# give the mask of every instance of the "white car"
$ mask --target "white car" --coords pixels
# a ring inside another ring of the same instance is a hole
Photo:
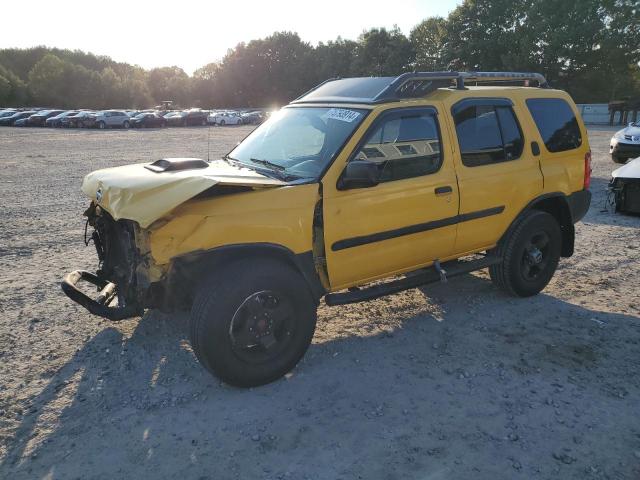
[[[127,129],[130,127],[130,117],[124,111],[116,110],[106,110],[100,111],[92,115],[95,119],[95,125],[97,128],[104,129],[110,127],[121,127]]]
[[[213,117],[213,123],[220,125],[239,125],[243,124],[243,120],[241,116],[236,112],[228,112],[217,112]]]
[[[629,123],[627,127],[615,133],[610,142],[610,153],[613,161],[617,163],[624,163],[630,158],[640,157],[640,121],[636,121],[635,123]]]

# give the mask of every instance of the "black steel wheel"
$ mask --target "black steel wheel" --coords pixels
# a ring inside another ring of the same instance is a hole
[[[293,337],[296,325],[292,303],[286,296],[281,296],[270,290],[264,290],[250,295],[245,299],[235,312],[230,324],[229,334],[233,349],[238,356],[247,362],[254,363],[267,362],[277,357],[281,352],[285,350]]]
[[[522,217],[508,235],[503,239],[497,249],[497,253],[502,256],[502,263],[489,268],[490,275],[494,283],[512,295],[525,297],[535,295],[544,289],[551,279],[558,265],[562,244],[562,234],[560,226],[556,218],[547,212],[532,210]]]
[[[268,259],[247,259],[231,263],[213,274],[201,284],[192,305],[190,334],[193,350],[203,366],[229,384],[244,387],[258,386],[276,380],[294,368],[306,351],[312,339],[316,322],[316,303],[305,281],[297,271],[287,264],[280,261]]]

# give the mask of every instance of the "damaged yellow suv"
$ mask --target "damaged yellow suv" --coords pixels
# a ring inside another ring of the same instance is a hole
[[[148,308],[191,311],[191,343],[200,363],[228,383],[241,386],[259,385],[275,380],[293,368],[306,351],[314,334],[317,305],[322,297],[330,305],[364,301],[486,267],[495,283],[512,295],[527,296],[540,292],[552,278],[560,257],[573,255],[575,223],[585,215],[590,203],[590,153],[586,131],[572,100],[564,91],[552,90],[540,74],[481,72],[417,72],[394,77],[349,78],[326,81],[276,113],[223,158],[212,162],[196,159],[172,159],[95,171],[86,177],[81,189],[92,200],[86,214],[100,265],[96,273],[77,271],[67,274],[61,285],[65,293],[92,313],[113,320],[139,316]],[[79,287],[85,281],[98,287],[94,297]]]

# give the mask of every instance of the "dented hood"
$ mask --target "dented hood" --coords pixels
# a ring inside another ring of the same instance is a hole
[[[137,164],[99,170],[92,172],[85,177],[82,186],[82,192],[110,213],[114,219],[128,219],[138,222],[144,229],[176,207],[216,184],[243,186],[268,187],[287,185],[283,181],[267,177],[251,169],[233,166],[221,160],[212,162],[204,168],[198,168],[158,172],[145,168],[151,164]],[[173,160],[182,161],[189,159],[166,159],[170,162]]]

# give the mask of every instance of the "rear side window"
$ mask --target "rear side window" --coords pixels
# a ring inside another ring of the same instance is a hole
[[[416,177],[434,173],[439,170],[442,162],[439,133],[439,129],[434,109],[430,108],[422,109],[403,109],[392,111],[384,115],[368,133],[362,145],[357,151],[354,158],[361,160],[367,160],[378,164],[380,172],[380,182],[386,182]]]
[[[526,99],[527,106],[535,122],[539,132],[546,147],[549,152],[560,152],[575,149],[581,146],[582,141],[580,129],[575,114],[567,102],[561,99]]]
[[[453,113],[462,161],[465,166],[472,167],[485,165],[518,159],[522,153],[524,143],[522,134],[511,106],[505,101],[494,104],[486,100],[471,101],[467,100],[455,107]]]

